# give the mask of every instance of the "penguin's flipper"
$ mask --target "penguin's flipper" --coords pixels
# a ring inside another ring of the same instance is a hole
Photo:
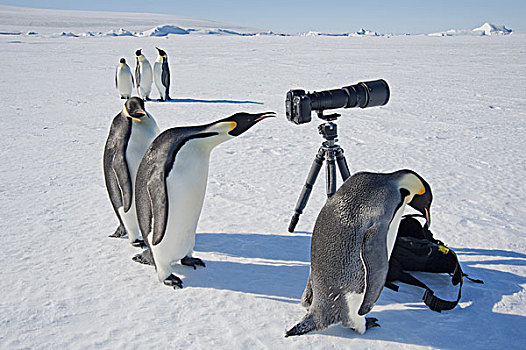
[[[125,152],[122,153],[118,152],[114,154],[113,163],[113,170],[115,174],[122,197],[123,205],[125,213],[130,209],[131,205],[132,195],[132,184],[129,169],[125,157]]]
[[[139,60],[137,57],[136,61],[135,78],[137,88],[141,87],[140,86],[140,69]]]
[[[367,280],[365,281],[366,287],[364,298],[361,306],[358,312],[360,316],[367,314],[375,304],[379,297],[384,286],[389,266],[387,252],[386,235],[383,229],[379,229],[378,225],[373,225],[363,233],[362,256],[366,271]]]
[[[168,215],[168,201],[166,185],[166,180],[164,176],[152,176],[147,183],[147,189],[150,200],[152,213],[151,221],[153,225],[152,232],[153,230],[152,244],[155,245],[159,244],[162,240],[165,233]]]
[[[124,235],[125,237],[127,233],[126,230],[122,224],[123,223],[121,223],[113,234],[112,234],[108,237],[115,238],[124,238]]]
[[[145,249],[143,252],[136,255],[131,259],[134,261],[142,264],[149,265],[154,265],[154,262],[153,257],[150,250],[149,249]]]
[[[163,63],[162,68],[161,80],[162,84],[165,88],[165,99],[168,100],[170,99],[169,95],[170,81],[170,73],[169,68],[168,61],[166,58]]]
[[[127,146],[131,133],[131,121],[119,114],[115,117],[111,126],[109,136],[105,146],[104,157],[103,155],[105,181],[112,205],[118,216],[118,209],[124,207],[125,213],[130,209],[132,194],[132,185],[129,171],[125,157]]]
[[[185,256],[182,260],[181,258],[181,264],[186,266],[190,266],[194,268],[195,271],[197,265],[198,266],[206,267],[205,263],[200,259],[198,258],[194,258],[189,256]]]
[[[118,67],[115,72],[115,87],[118,88],[118,83],[117,79]]]

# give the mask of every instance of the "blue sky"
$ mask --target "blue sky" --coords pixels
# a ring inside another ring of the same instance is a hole
[[[401,1],[377,0],[373,1],[331,0],[271,0],[263,1],[233,0],[225,1],[203,0],[198,1],[156,0],[152,1],[144,0],[93,0],[89,1],[79,0],[0,0],[0,4],[16,6],[80,10],[140,12],[163,13],[218,21],[226,23],[292,33],[314,30],[328,32],[349,32],[364,28],[386,33],[425,33],[453,29],[472,29],[486,22],[499,25],[503,24],[516,31],[526,31],[526,0],[520,0],[441,0],[427,1],[407,0]]]

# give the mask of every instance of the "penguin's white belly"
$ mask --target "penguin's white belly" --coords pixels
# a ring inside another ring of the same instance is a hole
[[[387,250],[388,258],[389,260],[396,240],[398,230],[400,223],[404,210],[406,204],[404,203],[397,211],[390,222],[387,234],[386,241]]]
[[[161,96],[161,98],[165,98],[164,93],[165,89],[162,83],[162,67],[161,63],[155,61],[153,71],[154,69],[154,81],[157,88]]]
[[[117,73],[117,82],[119,94],[123,97],[129,98],[131,96],[133,85],[132,81],[132,77],[130,69],[126,67],[119,68],[119,69]]]
[[[150,116],[143,118],[142,122],[132,122],[132,130],[126,151],[126,160],[132,184],[132,201],[130,209],[125,213],[122,207],[118,210],[131,242],[141,238],[140,230],[139,230],[135,204],[135,181],[139,165],[146,151],[159,132],[159,129],[154,119]]]
[[[166,184],[168,199],[168,216],[166,228],[162,241],[155,246],[151,245],[159,276],[161,280],[167,277],[171,271],[170,265],[191,254],[195,243],[195,233],[202,207],[207,183],[209,160],[209,151],[199,147],[199,141],[193,140],[186,143],[177,154],[173,167],[166,180]],[[148,237],[151,244],[152,235]]]
[[[151,89],[152,79],[153,79],[152,74],[152,69],[150,65],[148,64],[140,64],[139,70],[140,76],[140,82],[139,93],[145,97],[150,93]]]

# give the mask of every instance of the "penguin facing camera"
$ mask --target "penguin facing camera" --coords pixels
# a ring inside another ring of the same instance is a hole
[[[170,100],[169,92],[170,86],[170,72],[169,68],[167,55],[165,51],[156,47],[158,52],[158,56],[154,64],[153,73],[154,71],[154,81],[159,93],[161,102],[162,101]]]
[[[142,49],[138,49],[135,53],[136,57],[135,79],[137,87],[137,91],[140,97],[144,100],[150,100],[149,95],[151,91],[151,88],[153,76],[152,68],[149,62],[146,58],[142,53]]]
[[[395,242],[397,231],[405,206],[408,205],[425,215],[429,224],[429,210],[432,199],[431,189],[427,182],[414,171],[406,169],[387,174],[362,172],[349,177],[328,201],[321,210],[314,227],[311,245],[311,264],[310,273],[302,299],[302,305],[307,308],[307,314],[302,321],[286,332],[286,337],[323,329],[333,324],[341,322],[344,327],[351,328],[361,334],[371,327],[379,326],[377,319],[365,317],[376,303],[385,283],[389,266],[389,258]]]
[[[132,75],[130,67],[127,64],[125,58],[121,58],[119,63],[116,69],[115,78],[115,84],[118,91],[120,95],[121,99],[130,99],[134,85],[133,75]]]
[[[201,259],[192,257],[196,230],[203,203],[207,183],[210,153],[214,147],[241,134],[265,118],[274,116],[273,112],[255,114],[239,113],[206,125],[174,128],[162,132],[153,142],[144,155],[138,170],[135,188],[137,213],[140,230],[147,247],[145,251],[132,259],[138,262],[155,265],[159,280],[166,285],[182,288],[182,280],[174,274],[172,265],[178,261],[187,266],[206,266]]]
[[[134,197],[134,188],[137,171],[142,157],[153,140],[160,133],[155,119],[145,110],[144,101],[137,97],[130,97],[125,103],[122,111],[113,119],[105,146],[103,158],[103,167],[106,185],[111,202],[120,224],[116,231],[109,237],[122,237],[127,234],[131,244],[135,246],[141,246],[143,242],[138,226]]]

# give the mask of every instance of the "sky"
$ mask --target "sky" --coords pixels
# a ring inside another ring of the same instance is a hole
[[[53,9],[162,13],[217,21],[229,24],[252,27],[279,32],[293,33],[313,31],[337,33],[342,32],[353,32],[363,28],[385,33],[401,34],[406,33],[427,33],[455,29],[473,29],[487,22],[498,25],[503,25],[516,31],[526,31],[526,0],[439,0],[429,1],[405,0],[401,1],[389,0],[362,1],[342,0],[311,1],[307,0],[268,0],[264,1],[234,0],[225,1],[209,0],[192,1],[162,0],[149,1],[145,0],[75,0],[0,0],[0,4],[6,5]]]

